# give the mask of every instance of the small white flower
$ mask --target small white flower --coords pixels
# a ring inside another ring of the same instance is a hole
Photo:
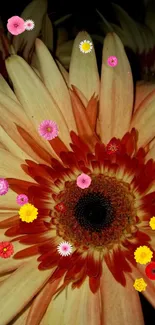
[[[69,256],[72,252],[72,245],[70,243],[66,242],[63,242],[59,244],[57,248],[58,251],[60,255],[65,256]]]
[[[26,20],[24,26],[25,24],[25,30],[31,31],[30,30],[34,29],[35,25],[34,21],[29,19],[30,20]]]
[[[93,46],[92,42],[91,42],[88,40],[83,40],[85,41],[81,41],[79,45],[80,50],[81,52],[86,54],[91,52],[93,48]]]

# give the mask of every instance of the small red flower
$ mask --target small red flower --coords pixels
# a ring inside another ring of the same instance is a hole
[[[58,204],[55,206],[55,209],[59,212],[65,212],[66,211],[66,207],[65,206],[62,202]]]
[[[119,153],[121,148],[120,141],[115,138],[113,138],[107,145],[106,150],[108,154],[112,154]]]
[[[155,280],[155,262],[151,262],[146,266],[145,271],[145,272],[148,278],[152,280]]]
[[[11,242],[7,242],[8,241],[4,242],[1,242],[0,245],[0,257],[3,258],[9,258],[14,252],[13,244]]]

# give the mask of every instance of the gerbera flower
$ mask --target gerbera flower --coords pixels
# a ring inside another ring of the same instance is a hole
[[[155,216],[154,216],[150,219],[149,224],[153,231],[154,229],[155,231]]]
[[[0,97],[1,123],[3,135],[1,139],[0,156],[1,174],[6,177],[10,187],[7,197],[2,197],[0,202],[2,221],[0,222],[1,234],[6,238],[13,240],[16,247],[16,254],[9,260],[9,264],[0,264],[2,274],[7,276],[1,284],[0,302],[3,312],[1,316],[1,324],[18,321],[22,324],[59,324],[63,318],[66,324],[119,325],[126,323],[140,325],[144,324],[138,292],[134,289],[133,284],[136,278],[143,278],[148,288],[142,292],[154,307],[155,286],[146,276],[145,269],[134,260],[134,253],[138,246],[147,246],[154,252],[154,234],[149,225],[149,221],[153,214],[155,197],[154,187],[155,171],[154,162],[155,156],[154,129],[155,97],[154,91],[145,93],[145,98],[141,103],[141,96],[133,106],[133,86],[131,70],[121,40],[113,33],[106,36],[104,44],[101,77],[100,82],[96,61],[94,47],[88,55],[83,55],[79,50],[79,42],[86,39],[92,41],[87,33],[83,32],[76,37],[73,49],[69,74],[63,69],[60,71],[44,44],[37,39],[35,51],[38,62],[39,77],[21,57],[14,55],[6,59],[6,67],[14,88],[14,94],[7,84]],[[38,210],[38,218],[29,224],[19,219],[15,196],[20,193],[27,195],[31,204]],[[50,142],[39,136],[38,127],[44,119],[54,120],[59,128],[59,135]],[[61,256],[56,248],[63,241],[70,243],[74,248],[74,252],[69,256]],[[76,183],[77,177],[83,173],[91,177],[91,185],[84,190],[78,187]],[[120,141],[121,150],[110,155],[106,149],[107,144],[114,138]],[[115,68],[115,72],[107,66],[107,59],[111,54],[116,55],[120,63]],[[66,209],[63,213],[54,207],[63,202]]]

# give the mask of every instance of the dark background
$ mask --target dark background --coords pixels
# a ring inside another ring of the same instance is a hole
[[[100,1],[96,0],[90,2],[92,3],[81,1],[70,1],[58,0],[52,1],[48,0],[48,13],[52,21],[57,19],[67,14],[72,13],[73,15],[73,20],[78,30],[85,29],[90,33],[95,23],[99,19],[95,12],[96,8],[102,13],[107,20],[115,22],[115,18],[112,10],[111,3],[113,1],[104,0]],[[114,0],[113,2],[120,5],[132,18],[142,23],[144,22],[146,8],[145,3],[146,5],[147,0],[141,1],[143,0]],[[24,1],[18,0],[10,1],[4,1],[0,0],[0,15],[5,27],[8,19],[12,16],[16,15],[20,15],[26,5],[32,1]],[[140,294],[141,301],[145,320],[145,325],[155,325],[155,311],[143,296]],[[135,323],[130,325],[136,325]]]

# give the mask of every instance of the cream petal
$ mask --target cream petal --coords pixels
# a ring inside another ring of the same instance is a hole
[[[130,125],[130,129],[135,128],[137,129],[138,133],[138,147],[145,146],[154,138],[155,134],[155,124],[154,120],[155,110],[155,91],[152,91],[143,101],[138,108],[134,114]]]
[[[101,283],[101,294],[103,298],[103,309],[104,325],[129,325],[133,324],[140,325],[144,325],[143,315],[141,307],[139,295],[138,294],[133,287],[133,282],[130,278],[126,278],[126,286],[124,287],[115,280],[104,262],[103,269],[104,271],[102,276]]]
[[[112,137],[121,137],[127,132],[129,127],[132,114],[133,102],[133,83],[131,71],[129,63],[122,44],[118,36],[114,33],[109,33],[106,37],[104,41],[103,54],[102,64],[101,81],[100,98],[99,119],[101,135],[102,142],[108,143]],[[113,67],[108,66],[107,61],[109,56],[116,56],[118,60],[117,66]]]
[[[4,209],[4,212],[9,209],[9,210],[13,210],[15,213],[15,215],[18,211],[19,207],[16,202],[16,199],[17,195],[14,191],[13,192],[10,188],[6,195],[4,195],[0,197],[0,213],[2,209],[3,211]],[[4,178],[6,177],[1,175],[3,174],[0,173],[0,177],[4,177]],[[14,174],[13,175],[12,173],[13,177],[15,177]]]
[[[94,93],[97,95],[99,94],[99,77],[96,59],[94,47],[91,52],[86,54],[81,52],[79,48],[79,45],[81,41],[87,40],[91,42],[92,42],[91,38],[90,37],[87,33],[88,32],[80,32],[77,36],[74,42],[71,59],[70,65],[69,76],[69,82],[70,86],[73,85],[75,86],[83,93],[87,100],[91,100],[90,99]]]
[[[6,150],[10,153],[18,158],[23,159],[23,160],[26,159],[31,159],[32,161],[32,158],[30,156],[20,149],[20,148],[12,139],[4,130],[4,129],[0,127],[0,139],[1,143],[4,143],[5,147]]]
[[[7,151],[3,149],[0,149],[0,177],[7,178],[15,178],[32,182],[34,180],[29,176],[22,170],[21,165],[25,163],[24,160],[22,160],[14,156]]]
[[[64,79],[64,81],[65,81],[67,86],[69,87],[69,73],[67,71],[63,66],[58,60],[56,60],[58,67]]]
[[[155,90],[155,84],[154,84],[150,82],[139,81],[141,82],[137,82],[136,87],[135,97],[134,112],[138,109],[143,100],[154,90]]]
[[[155,160],[155,138],[153,141],[152,139],[151,148],[149,144],[150,149],[147,154],[146,156],[146,160],[152,159]]]
[[[27,155],[27,156],[31,156],[32,158],[38,162],[42,162],[42,163],[49,160],[49,153],[56,157],[56,156],[49,143],[40,137],[38,133],[36,131],[32,123],[28,118],[25,113],[21,105],[20,105],[10,98],[5,95],[5,94],[1,92],[0,95],[0,112],[1,118],[0,123],[5,132],[9,135],[12,139]],[[32,138],[30,142],[34,140],[33,146],[32,145],[32,143],[27,143],[20,134],[17,129],[17,125],[18,126],[27,131],[31,138]],[[33,147],[34,146],[44,151],[44,154],[45,160],[41,157],[44,157],[39,153],[38,155],[38,151],[37,149],[37,154]],[[5,148],[6,148],[5,141],[6,139],[1,137],[2,139],[1,141]]]
[[[15,317],[32,299],[40,290],[48,280],[51,275],[51,270],[47,270],[41,271],[38,270],[38,263],[34,260],[26,263],[22,265],[1,285],[0,296],[1,307],[0,318],[0,325],[5,325]]]
[[[19,104],[19,102],[17,98],[12,90],[9,86],[7,82],[5,80],[1,74],[0,75],[0,92],[4,92],[6,96],[10,97],[10,98]]]
[[[47,283],[37,296],[32,304],[30,311],[28,316],[26,325],[36,325],[40,324],[40,321],[45,313],[48,306],[52,299],[54,293],[57,289],[59,285],[60,281],[63,282],[61,278],[57,279],[59,280],[56,280],[52,283]],[[44,303],[41,302],[44,301]],[[57,322],[56,323],[57,325]]]
[[[6,259],[5,260],[5,264],[3,259],[0,259],[0,274],[3,275],[8,274],[6,273],[11,272],[17,269],[26,262],[30,261],[35,258],[33,257],[29,257],[23,260],[24,259],[14,259],[12,254],[12,256]],[[14,254],[20,251],[25,248],[25,245],[22,244],[18,242],[13,242],[14,250]],[[10,239],[9,237],[5,237],[4,241],[9,241]],[[39,256],[35,256],[36,259]],[[1,240],[2,242],[2,239]]]
[[[63,116],[54,100],[53,100],[41,81],[34,72],[29,66],[21,57],[14,55],[7,59],[6,64],[7,70],[12,81],[14,86],[15,92],[23,107],[27,115],[38,131],[38,126],[43,120],[50,119],[54,120],[58,125],[60,138],[64,141],[67,146],[70,141],[69,131]]]
[[[27,325],[27,318],[30,308],[30,307],[25,308],[27,309],[23,308],[25,309],[19,314],[18,314],[10,325]]]
[[[49,92],[59,108],[68,126],[69,130],[74,130],[75,132],[77,131],[75,122],[72,109],[71,102],[68,90],[65,82],[64,81],[62,76],[55,62],[50,53],[46,47],[41,40],[37,39],[36,42],[36,46],[35,48],[41,75],[44,83]]]
[[[40,33],[43,21],[44,16],[47,11],[47,0],[33,0],[24,10],[20,16],[22,18],[26,21],[27,19],[31,19],[33,20],[35,24],[35,28],[31,31],[26,31],[23,33],[14,37],[13,38],[13,45],[16,52],[17,53],[18,51],[22,52],[23,57],[27,60],[30,58],[32,49],[35,41],[36,37],[38,37]]]

